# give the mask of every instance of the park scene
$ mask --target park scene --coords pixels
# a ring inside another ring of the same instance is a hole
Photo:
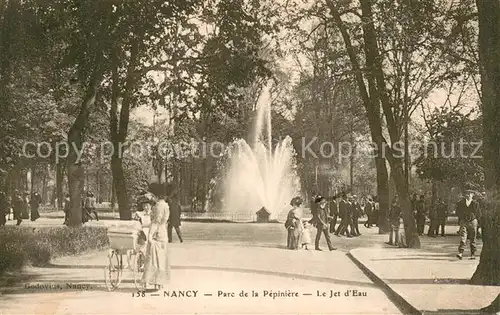
[[[500,310],[500,86],[500,1],[444,0],[287,0],[183,0],[89,1],[66,0],[0,0],[0,314],[499,314]]]

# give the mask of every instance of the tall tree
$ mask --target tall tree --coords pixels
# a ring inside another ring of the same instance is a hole
[[[421,148],[421,154],[415,161],[418,176],[423,179],[444,183],[450,188],[455,187],[462,189],[469,189],[482,190],[484,182],[484,175],[481,157],[482,153],[480,149],[481,131],[481,117],[477,118],[471,118],[473,111],[466,114],[462,113],[459,108],[452,108],[444,107],[439,109],[435,109],[425,120],[429,139],[427,146]]]
[[[375,28],[372,7],[372,3],[368,0],[361,0],[361,15],[363,35],[364,58],[366,63],[366,81],[360,64],[359,57],[355,49],[347,27],[337,6],[333,1],[327,0],[327,4],[337,27],[339,28],[342,35],[347,52],[351,61],[351,65],[354,71],[356,79],[368,117],[373,140],[377,148],[377,156],[384,153],[391,166],[391,174],[394,178],[403,211],[404,220],[408,228],[407,233],[409,238],[408,243],[410,247],[420,247],[415,221],[412,214],[408,190],[408,184],[404,176],[403,165],[400,157],[396,157],[391,147],[387,145],[387,141],[382,133],[382,121],[379,112],[380,104],[382,106],[390,138],[393,143],[399,141],[399,131],[396,124],[394,114],[388,95],[386,85],[385,76],[382,65],[382,60],[377,41],[377,35]]]
[[[500,0],[482,1],[476,0],[479,23],[479,47],[481,83],[481,99],[483,115],[483,129],[485,176],[485,183],[489,193],[490,205],[486,210],[483,231],[483,247],[480,262],[477,269],[472,278],[472,283],[487,285],[500,285],[500,271],[498,267],[500,263],[500,206],[497,199],[500,186],[500,162],[497,155],[500,150],[500,65],[498,61],[500,57]],[[500,295],[493,304],[491,311],[500,311]]]

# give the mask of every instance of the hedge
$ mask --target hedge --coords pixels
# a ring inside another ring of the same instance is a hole
[[[48,264],[52,258],[63,256],[74,255],[80,254],[89,251],[102,249],[107,247],[109,243],[106,231],[106,227],[81,227],[77,228],[61,227],[42,227],[38,228],[15,226],[8,226],[0,228],[0,275],[8,271],[16,271],[22,269],[25,265],[40,266]]]

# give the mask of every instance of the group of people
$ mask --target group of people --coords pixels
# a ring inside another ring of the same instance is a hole
[[[426,219],[428,218],[430,223],[427,234],[430,237],[435,237],[440,234],[443,238],[445,235],[445,229],[446,223],[448,216],[448,206],[441,198],[437,198],[435,205],[431,207],[426,205],[425,196],[421,194],[417,199],[417,194],[413,194],[411,201],[413,210],[414,217],[416,221],[417,225],[417,230],[420,237],[424,234]]]
[[[24,219],[34,221],[40,218],[39,209],[42,203],[42,199],[39,193],[33,192],[30,197],[29,192],[20,193],[17,189],[12,193],[12,197],[0,190],[0,226],[6,225],[7,221],[11,219],[11,214],[13,215],[12,219],[17,221],[15,225],[20,225]]]
[[[157,290],[162,288],[170,279],[170,268],[167,243],[173,243],[173,237],[172,233],[174,228],[181,244],[183,240],[180,228],[181,224],[181,206],[175,189],[168,196],[164,185],[155,183],[150,185],[149,191],[142,191],[137,200],[137,208],[133,214],[133,220],[138,220],[141,231],[140,238],[145,245],[143,249],[146,257],[144,267],[143,283],[145,288],[149,284],[154,285]]]
[[[310,229],[316,228],[315,249],[321,251],[319,245],[322,235],[324,235],[329,251],[336,250],[332,245],[330,237],[331,233],[337,236],[356,237],[360,235],[359,228],[359,218],[363,216],[367,216],[367,220],[364,225],[369,228],[377,224],[379,207],[378,202],[371,197],[365,198],[358,198],[354,195],[342,193],[340,200],[337,201],[338,197],[325,198],[317,194],[313,194],[310,210],[313,218],[306,220],[302,218],[300,208],[303,202],[302,197],[296,197],[291,200],[290,204],[292,208],[289,212],[285,223],[285,227],[288,231],[287,242],[287,248],[292,249],[298,249],[300,245],[307,250],[311,242]],[[337,227],[337,222],[340,217],[340,222]]]
[[[476,247],[476,242],[481,226],[481,201],[484,195],[477,195],[473,190],[465,190],[461,198],[456,205],[456,214],[458,218],[460,240],[457,257],[462,260],[468,239],[470,243],[470,247],[471,259],[475,259]],[[428,206],[423,195],[418,198],[413,194],[411,202],[419,236],[424,235],[425,225],[427,218],[429,219],[429,225],[427,233],[429,237],[445,236],[445,227],[449,213],[447,204],[441,199],[437,198],[435,206]],[[407,243],[401,208],[399,202],[398,196],[395,196],[392,202],[389,213],[389,218],[391,226],[391,232],[387,244],[400,247],[407,247]]]
[[[368,217],[363,226],[370,228],[374,225],[378,225],[379,213],[379,204],[376,197],[358,198],[354,195],[342,193],[340,199],[337,196],[326,198],[314,193],[310,207],[312,218],[308,219],[302,218],[301,206],[304,200],[300,197],[293,198],[290,203],[292,207],[288,214],[285,224],[287,231],[287,248],[295,250],[301,247],[307,249],[311,242],[311,229],[316,228],[316,235],[314,245],[316,250],[321,250],[319,244],[322,236],[324,236],[329,250],[335,250],[330,239],[330,233],[337,236],[356,237],[361,235],[359,231],[359,218],[364,216]],[[456,206],[456,213],[458,217],[460,241],[457,257],[462,260],[467,240],[470,241],[471,260],[475,258],[476,248],[476,241],[481,225],[481,201],[484,196],[475,199],[476,194],[470,190],[466,190]],[[417,231],[420,236],[424,235],[426,222],[429,218],[429,227],[426,234],[430,237],[445,236],[445,228],[448,215],[448,205],[438,197],[434,206],[427,205],[424,194],[419,197],[415,194],[410,198],[414,217],[417,224]],[[405,227],[401,207],[397,194],[392,201],[388,215],[391,230],[387,244],[404,248],[408,246],[405,231]],[[337,227],[337,222],[340,217],[340,222]]]
[[[91,191],[87,191],[81,200],[82,222],[83,224],[91,220],[95,220],[99,221],[99,217],[96,210],[97,201],[95,195]],[[65,215],[63,224],[68,226],[71,212],[70,194],[66,194],[64,201],[63,210]]]
[[[379,205],[376,197],[372,198],[371,196],[359,198],[355,195],[343,193],[342,192],[340,200],[335,196],[331,198],[330,207],[330,213],[331,217],[330,226],[330,232],[337,236],[356,237],[362,235],[359,231],[359,218],[366,216],[367,220],[364,224],[365,228],[370,228],[375,225],[378,225],[379,209]],[[335,228],[338,218],[340,218],[340,222],[337,228]],[[314,216],[314,209],[313,212],[313,218]]]
[[[180,243],[183,243],[183,239],[181,229],[181,205],[178,196],[177,191],[173,190],[166,199],[169,207],[169,215],[167,223],[167,234],[168,242],[171,243],[173,242],[173,230],[175,230]],[[143,227],[147,227],[150,223],[150,216],[152,207],[154,204],[155,196],[150,192],[143,190],[137,199],[137,207],[132,216],[134,221],[135,220],[139,221]]]
[[[418,236],[424,235],[425,225],[428,217],[430,223],[428,229],[427,236],[435,238],[440,233],[443,238],[445,235],[445,227],[448,216],[448,206],[441,198],[437,198],[436,202],[434,206],[429,206],[426,201],[424,195],[420,195],[417,199],[417,194],[413,194],[411,201],[413,216],[416,222]],[[398,195],[395,195],[392,201],[389,212],[390,235],[387,244],[404,248],[408,246],[405,231],[405,227],[401,208]]]

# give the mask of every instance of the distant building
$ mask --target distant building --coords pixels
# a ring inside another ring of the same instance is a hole
[[[256,212],[257,218],[257,222],[260,223],[268,223],[269,221],[270,215],[271,213],[264,207],[263,207],[258,211]]]

